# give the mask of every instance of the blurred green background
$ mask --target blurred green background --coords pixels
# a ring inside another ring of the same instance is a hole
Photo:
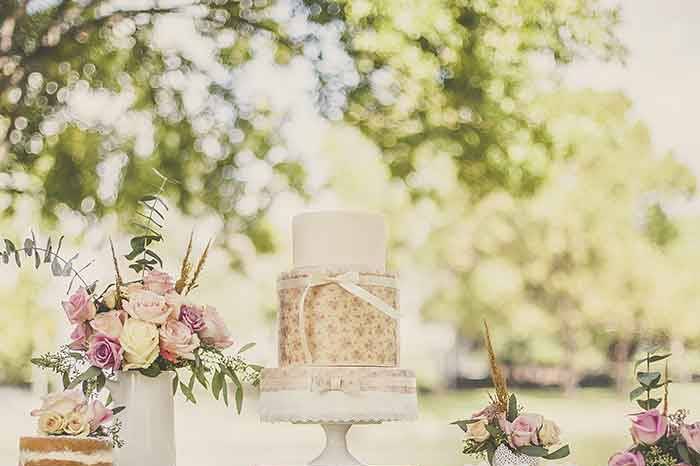
[[[32,229],[39,238],[66,236],[64,250],[80,251],[80,264],[96,261],[85,273],[102,280],[110,280],[108,238],[114,239],[124,254],[139,198],[157,189],[153,168],[179,182],[166,187],[171,207],[161,254],[174,272],[191,230],[200,251],[211,236],[216,242],[199,295],[224,311],[240,343],[259,342],[251,357],[274,366],[275,276],[290,264],[289,222],[294,213],[317,208],[360,208],[383,212],[390,226],[390,267],[402,273],[402,365],[417,370],[423,395],[421,421],[413,426],[384,426],[386,445],[362,431],[353,433],[356,448],[373,461],[450,466],[472,461],[461,456],[460,433],[446,423],[469,414],[485,402],[488,372],[480,334],[482,319],[488,319],[512,385],[521,387],[528,406],[560,420],[575,450],[572,463],[597,465],[626,443],[626,413],[634,409],[623,393],[632,380],[631,363],[643,343],[656,342],[675,352],[671,365],[673,405],[698,408],[696,379],[700,376],[700,331],[697,322],[700,221],[696,191],[698,142],[692,125],[700,98],[694,83],[700,71],[694,22],[700,8],[683,1],[622,3],[592,0],[276,0],[171,0],[154,3],[137,0],[0,0],[0,234],[18,244]],[[61,345],[69,332],[58,305],[67,285],[28,264],[20,270],[11,263],[0,267],[0,387],[7,399],[17,400],[16,424],[50,381],[27,366],[30,355]],[[251,440],[241,447],[240,465],[256,461],[253,450],[278,433],[289,439],[267,454],[277,462],[315,447],[302,441],[311,427],[256,427],[254,393],[246,416],[232,429]],[[17,431],[0,430],[0,459],[13,458]],[[233,422],[210,406],[200,416],[180,405],[185,425],[193,418]],[[194,454],[181,442],[180,458]]]

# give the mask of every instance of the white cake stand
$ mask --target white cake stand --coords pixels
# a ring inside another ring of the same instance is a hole
[[[290,422],[296,424],[320,424],[326,434],[325,446],[321,454],[307,464],[307,466],[367,466],[349,451],[347,437],[347,433],[353,425],[378,424],[389,421],[408,421],[417,419],[417,402],[415,393],[407,394],[368,392],[349,394],[340,392],[313,393],[304,391],[287,390],[274,392],[262,392],[260,400],[261,418],[262,422]]]

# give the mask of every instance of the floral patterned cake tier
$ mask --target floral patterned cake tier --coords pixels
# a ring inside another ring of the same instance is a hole
[[[395,274],[349,268],[336,267],[320,269],[298,269],[281,275],[278,281],[279,305],[279,367],[306,365],[329,366],[364,366],[397,367],[399,363],[399,332],[398,313],[399,297]]]

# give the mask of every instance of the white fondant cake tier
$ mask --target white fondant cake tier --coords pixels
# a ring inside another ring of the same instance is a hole
[[[293,268],[299,268],[341,265],[353,265],[369,267],[379,271],[384,271],[386,267],[386,225],[382,215],[368,212],[347,210],[330,210],[304,213],[295,216],[292,221]]]
[[[391,421],[408,421],[417,419],[417,400],[415,375],[411,371],[388,368],[374,368],[299,367],[282,369],[265,369],[262,374],[260,402],[260,414],[262,422],[325,423],[375,423]]]

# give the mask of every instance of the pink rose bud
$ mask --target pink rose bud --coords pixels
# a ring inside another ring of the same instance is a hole
[[[635,442],[650,445],[654,444],[666,434],[668,426],[668,422],[667,417],[662,415],[656,408],[642,413],[632,418],[632,426],[630,430],[633,438]]]
[[[608,466],[645,466],[645,461],[643,455],[639,452],[635,452],[628,451],[616,453],[609,459]]]
[[[145,274],[143,281],[144,288],[148,290],[163,296],[174,289],[174,282],[171,276],[163,271],[151,270]]]
[[[90,345],[87,354],[88,359],[94,366],[105,369],[119,370],[122,364],[123,350],[119,342],[104,335],[98,334],[91,339]]]
[[[101,425],[105,424],[112,420],[113,416],[112,410],[108,408],[99,400],[94,400],[89,402],[87,408],[87,416],[90,426],[90,431],[93,432],[98,429]]]
[[[76,325],[76,326],[70,335],[71,341],[69,347],[74,350],[87,350],[88,346],[88,342],[93,333],[92,327],[91,327],[89,322],[84,322]]]
[[[685,441],[688,447],[693,450],[697,453],[700,453],[700,423],[697,422],[689,425],[685,424],[680,427],[680,432],[682,437]]]
[[[90,296],[84,287],[80,287],[67,301],[61,302],[69,321],[73,324],[79,324],[94,318],[96,314],[96,308]]]
[[[219,349],[225,349],[233,345],[233,339],[222,317],[214,307],[210,306],[205,306],[202,311],[205,328],[199,332],[199,336],[204,343],[211,345]]]

